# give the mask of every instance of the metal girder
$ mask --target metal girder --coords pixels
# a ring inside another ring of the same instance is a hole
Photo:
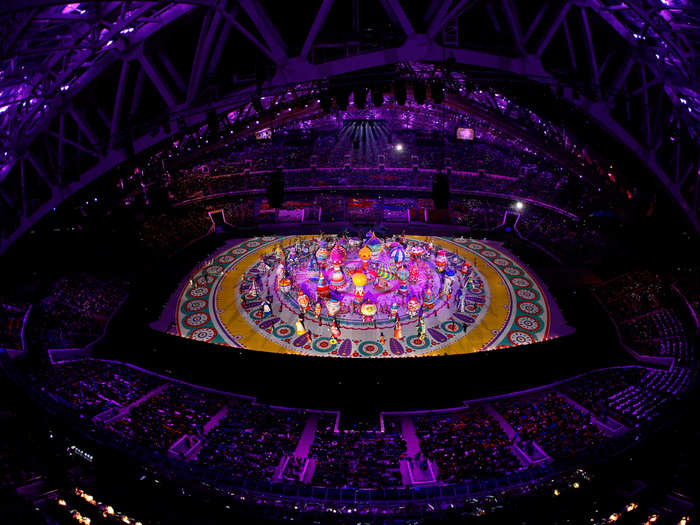
[[[175,107],[176,104],[175,99],[175,95],[172,93],[165,80],[157,70],[149,57],[140,52],[138,56],[138,61],[146,74],[156,88],[161,97],[165,102],[168,107]]]
[[[407,36],[413,35],[415,32],[411,22],[406,15],[398,0],[381,0],[382,5],[392,21],[397,22]]]
[[[240,106],[236,120],[253,111],[249,100],[256,86],[241,87],[205,105],[198,105],[203,76],[216,73],[228,32],[239,32],[277,66],[273,78],[263,84],[267,94],[277,89],[294,89],[295,84],[313,82],[366,69],[400,63],[443,62],[448,55],[459,65],[524,77],[549,86],[567,84],[567,78],[546,62],[554,37],[561,27],[570,49],[558,54],[568,58],[568,70],[577,69],[575,48],[586,60],[598,101],[576,96],[567,88],[563,95],[639,157],[668,189],[699,232],[697,184],[693,197],[681,195],[682,184],[697,177],[697,159],[689,163],[679,141],[674,144],[674,158],[663,163],[672,173],[664,172],[655,156],[669,130],[668,118],[658,115],[671,93],[667,77],[640,53],[639,40],[621,15],[630,10],[654,25],[654,13],[642,10],[632,1],[615,10],[595,0],[544,1],[527,27],[521,27],[518,3],[511,0],[433,0],[422,21],[411,20],[397,0],[377,0],[394,23],[409,37],[400,45],[312,65],[307,58],[328,19],[334,0],[323,0],[297,57],[290,57],[284,39],[284,28],[275,27],[259,0],[241,0],[231,8],[232,1],[212,0],[192,0],[178,11],[156,11],[157,4],[150,2],[137,3],[138,16],[127,16],[121,2],[101,2],[111,14],[116,4],[123,8],[116,22],[99,21],[119,42],[96,60],[87,49],[56,52],[45,78],[38,77],[34,88],[48,89],[70,78],[70,72],[85,67],[78,86],[47,100],[49,107],[45,120],[34,125],[36,109],[19,111],[19,103],[11,111],[18,111],[16,132],[31,123],[33,136],[23,136],[25,150],[37,138],[58,137],[58,166],[63,162],[68,145],[96,157],[96,164],[82,175],[76,184],[54,186],[51,199],[28,217],[23,213],[20,228],[0,244],[0,253],[49,209],[125,159],[125,153],[114,139],[126,131],[120,119],[126,101],[131,101],[129,113],[135,113],[143,80],[148,77],[168,109],[171,120],[183,115],[190,126],[206,121],[206,109],[226,110]],[[178,70],[165,48],[143,55],[145,33],[137,38],[119,32],[141,16],[153,17],[145,22],[151,33],[189,13],[195,5],[207,8],[189,75]],[[439,45],[439,36],[448,20],[474,16],[471,6],[485,3],[506,17],[498,37],[514,47],[510,54],[497,55],[479,50]],[[94,128],[83,114],[76,95],[108,66],[118,61],[122,63],[114,106],[106,110],[98,106],[94,111],[110,130],[108,138]],[[601,17],[630,47],[620,51],[626,58],[613,74],[602,74],[611,59],[612,51],[600,65],[595,54],[597,35],[589,26],[591,17]],[[46,0],[6,0],[0,8],[0,14],[33,7],[32,17],[40,15],[42,8],[59,3]],[[180,131],[169,128],[133,138],[135,154]],[[645,114],[615,121],[610,110],[633,99]],[[74,120],[81,134],[78,141],[63,136],[66,112]],[[242,9],[256,26],[260,40],[236,17]],[[674,126],[684,126],[688,116],[674,109]],[[658,34],[674,42],[674,52],[683,53],[666,29]],[[664,86],[651,101],[649,88],[662,82]],[[88,46],[91,37],[88,30],[75,44]],[[49,121],[60,118],[60,132],[50,131]],[[629,122],[642,123],[642,129],[631,131]],[[425,34],[415,33],[415,27],[429,26]],[[572,34],[584,35],[581,43],[573,41]],[[575,6],[580,16],[566,17]],[[35,166],[43,180],[52,184],[42,171]],[[128,78],[136,78],[135,88],[129,87]],[[75,16],[58,17],[68,24]],[[32,156],[17,156],[34,164]],[[5,192],[0,179],[0,194],[17,194]],[[577,32],[568,31],[576,23]],[[20,30],[14,40],[23,38]],[[50,166],[54,158],[48,155]]]
[[[261,35],[272,55],[276,63],[285,62],[288,58],[285,44],[278,30],[270,20],[262,5],[256,0],[239,0],[239,3],[253,22]]]
[[[311,27],[304,42],[300,56],[301,58],[306,59],[311,49],[311,47],[317,36],[319,31],[325,22],[329,12],[335,0],[323,0],[323,1],[315,17]]]

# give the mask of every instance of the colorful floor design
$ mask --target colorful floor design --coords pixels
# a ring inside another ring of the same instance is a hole
[[[490,243],[462,238],[432,238],[436,250],[441,248],[447,251],[450,264],[458,265],[467,260],[475,270],[475,285],[469,292],[470,300],[463,312],[458,312],[455,299],[436,302],[435,308],[425,314],[426,334],[422,341],[417,335],[418,323],[416,318],[401,317],[403,339],[394,338],[393,323],[379,321],[376,328],[370,324],[357,322],[339,323],[342,334],[337,343],[332,345],[329,316],[306,315],[305,326],[311,335],[297,336],[295,325],[298,315],[298,304],[275,288],[268,293],[273,294],[272,313],[264,317],[261,297],[264,293],[248,297],[249,283],[259,276],[260,258],[273,254],[278,246],[286,247],[316,238],[312,236],[270,236],[250,239],[223,250],[196,270],[182,289],[177,308],[178,335],[192,339],[240,348],[280,353],[335,357],[370,358],[460,354],[528,344],[550,338],[551,309],[557,307],[540,285],[536,277],[513,257]],[[418,236],[408,236],[410,242],[426,243],[428,239]],[[385,337],[384,345],[379,342],[382,333]]]

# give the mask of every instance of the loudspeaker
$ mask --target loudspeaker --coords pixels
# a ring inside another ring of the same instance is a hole
[[[425,105],[426,95],[426,87],[425,83],[421,80],[413,80],[413,89],[414,99],[417,105]]]
[[[384,99],[382,87],[374,87],[371,91],[371,97],[372,103],[375,108],[380,108],[383,103]]]
[[[343,110],[343,111],[347,110],[349,99],[350,92],[348,88],[341,87],[336,90],[335,95],[336,103],[339,109]]]
[[[320,101],[320,106],[322,109],[324,113],[330,113],[332,104],[332,100],[330,94],[329,96],[328,92],[322,92],[319,99]]]
[[[433,180],[432,195],[436,209],[444,209],[448,208],[450,193],[449,180],[447,175],[443,173],[438,173]]]
[[[394,96],[396,103],[402,106],[406,104],[407,95],[406,82],[402,79],[398,79],[394,81]]]
[[[433,100],[436,104],[442,104],[444,100],[444,86],[441,80],[432,80],[430,88],[431,92],[431,96]]]
[[[206,110],[207,130],[210,134],[218,131],[219,123],[216,115],[216,111],[213,109]]]
[[[267,189],[267,197],[268,203],[271,208],[280,208],[284,200],[284,182],[281,170],[277,170],[270,175],[269,183]]]

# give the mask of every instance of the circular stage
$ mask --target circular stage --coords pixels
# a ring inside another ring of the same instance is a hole
[[[349,238],[337,235],[317,236],[266,236],[240,241],[223,249],[193,273],[182,288],[177,307],[177,329],[179,335],[197,340],[246,349],[280,353],[352,358],[389,358],[470,353],[543,341],[549,337],[551,302],[535,276],[511,255],[492,243],[461,238],[397,236],[380,239],[370,232],[363,238]]]

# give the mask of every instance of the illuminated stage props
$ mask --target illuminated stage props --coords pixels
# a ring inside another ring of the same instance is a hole
[[[252,350],[334,357],[374,358],[466,353],[540,341],[549,338],[551,308],[556,307],[531,272],[512,256],[493,244],[461,238],[427,238],[415,236],[380,238],[371,232],[363,240],[332,235],[325,236],[261,237],[234,244],[214,256],[214,260],[194,272],[181,292],[177,317],[178,333],[184,337]]]

